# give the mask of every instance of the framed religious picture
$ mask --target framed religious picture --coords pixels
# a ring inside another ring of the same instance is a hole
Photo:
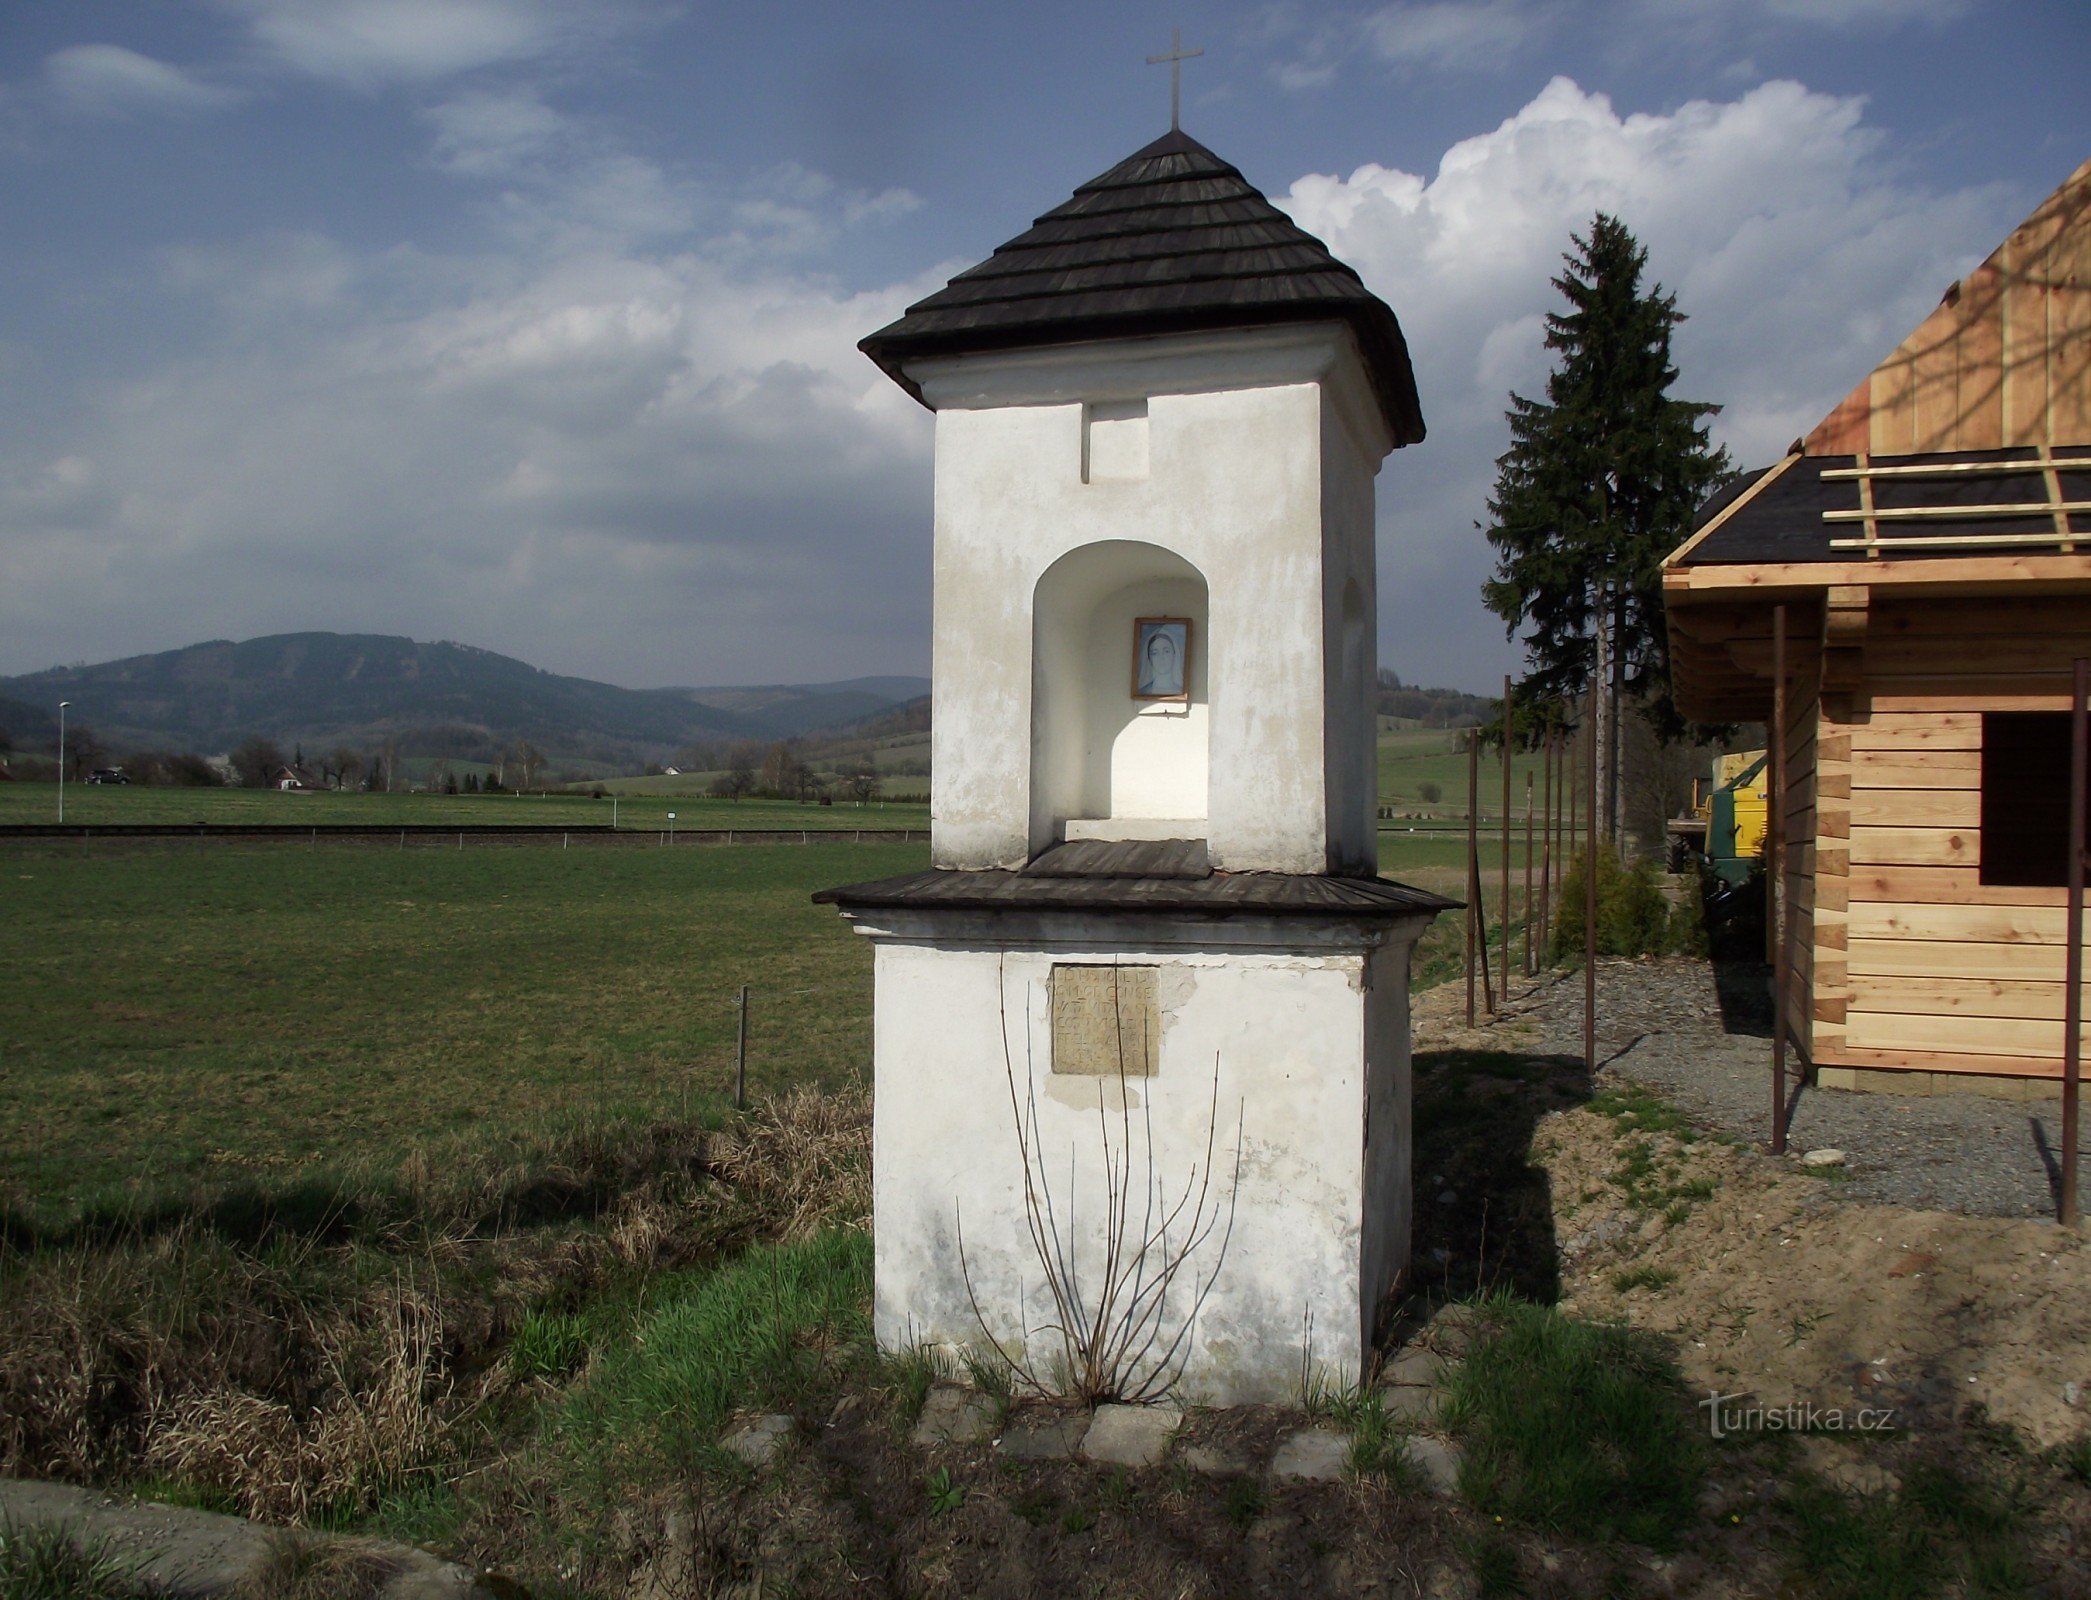
[[[1139,617],[1133,623],[1132,698],[1138,701],[1166,701],[1187,702],[1189,698],[1189,662],[1192,622],[1188,617]]]

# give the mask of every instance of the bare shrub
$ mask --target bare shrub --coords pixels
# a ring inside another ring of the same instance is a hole
[[[1085,1239],[1073,1229],[1076,1198],[1071,1171],[1065,1194],[1056,1198],[1047,1173],[1027,1034],[1027,1067],[1021,1090],[1014,1069],[1005,1004],[1002,1022],[1005,1075],[1022,1173],[1023,1205],[1029,1240],[1053,1304],[1053,1320],[1032,1332],[1051,1332],[1058,1347],[1051,1370],[1041,1372],[1029,1355],[1028,1339],[1012,1355],[989,1326],[979,1304],[965,1252],[962,1215],[956,1219],[961,1268],[977,1325],[1016,1385],[1033,1393],[1066,1395],[1091,1405],[1102,1402],[1150,1403],[1174,1390],[1189,1359],[1197,1316],[1223,1268],[1232,1231],[1241,1165],[1240,1118],[1224,1210],[1212,1184],[1217,1129],[1218,1057],[1214,1064],[1203,1159],[1193,1165],[1172,1201],[1155,1160],[1150,1097],[1143,1097],[1138,1121],[1132,1117],[1127,1089],[1127,1043],[1120,1037],[1116,1074],[1118,1113],[1115,1126],[1106,1106],[1106,1075],[1097,1078],[1097,1140],[1102,1159],[1105,1211],[1094,1272],[1085,1273],[1080,1260]],[[1194,1270],[1193,1259],[1224,1222],[1209,1270]]]

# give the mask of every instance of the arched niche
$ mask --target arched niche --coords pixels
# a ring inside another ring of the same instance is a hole
[[[1039,578],[1034,595],[1031,845],[1033,854],[1065,838],[1205,837],[1207,812],[1210,637],[1206,580],[1194,565],[1157,544],[1112,539],[1082,546],[1061,557]],[[1134,642],[1136,621],[1151,617],[1190,619],[1185,701],[1144,700],[1136,696]]]

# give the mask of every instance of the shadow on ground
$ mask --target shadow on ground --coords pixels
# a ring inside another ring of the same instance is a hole
[[[1772,1034],[1771,966],[1762,959],[1761,949],[1740,949],[1733,946],[1716,951],[1711,965],[1724,1033],[1769,1039]]]
[[[1533,1135],[1542,1117],[1589,1101],[1594,1089],[1579,1057],[1453,1049],[1418,1052],[1414,1059],[1414,1168],[1415,1220],[1408,1294],[1439,1301],[1498,1287],[1542,1304],[1559,1298],[1560,1263],[1548,1173],[1529,1158]]]

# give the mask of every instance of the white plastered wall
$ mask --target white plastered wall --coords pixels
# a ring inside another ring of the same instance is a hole
[[[1208,1134],[1214,1158],[1206,1211],[1218,1224],[1187,1265],[1164,1321],[1166,1344],[1210,1282],[1187,1343],[1182,1395],[1206,1403],[1297,1402],[1304,1359],[1336,1383],[1362,1382],[1378,1306],[1408,1255],[1409,1074],[1405,979],[1409,947],[1428,919],[1376,924],[1282,921],[1226,927],[1120,916],[861,914],[877,944],[876,1117],[874,1159],[877,1337],[890,1350],[920,1344],[984,1350],[987,1334],[1048,1367],[1058,1346],[1044,1270],[1032,1245],[1017,1124],[1035,1126],[1034,1183],[1092,1282],[1101,1250],[1105,1141],[1120,1149],[1129,1124],[1136,1190],[1152,1179],[1171,1202],[1206,1171]],[[1048,985],[1056,961],[1159,967],[1162,1031],[1157,1075],[1119,1081],[1053,1074]]]
[[[1371,678],[1372,473],[1388,447],[1350,334],[1338,325],[1315,326],[1135,340],[924,363],[910,369],[937,415],[932,859],[943,868],[1017,868],[1098,800],[1094,784],[1069,782],[1050,700],[1041,706],[1033,690],[1059,669],[1032,649],[1059,633],[1032,614],[1042,576],[1071,552],[1106,541],[1160,547],[1203,577],[1207,611],[1192,670],[1204,677],[1205,835],[1215,868],[1306,873],[1370,866],[1370,716],[1359,730],[1353,691],[1331,700],[1331,649],[1341,650],[1343,581],[1359,583],[1366,682]],[[1086,719],[1110,725],[1129,703],[1130,627],[1124,642],[1084,671],[1112,684],[1115,705]],[[1136,781],[1110,799],[1121,816],[1182,803],[1188,783],[1153,792]],[[1102,421],[1106,472],[1092,471],[1091,432]],[[1159,765],[1132,761],[1128,778]]]
[[[1360,445],[1337,405],[1324,406],[1321,431],[1323,563],[1324,671],[1328,870],[1374,875],[1377,871],[1376,572],[1374,482],[1381,461]]]

